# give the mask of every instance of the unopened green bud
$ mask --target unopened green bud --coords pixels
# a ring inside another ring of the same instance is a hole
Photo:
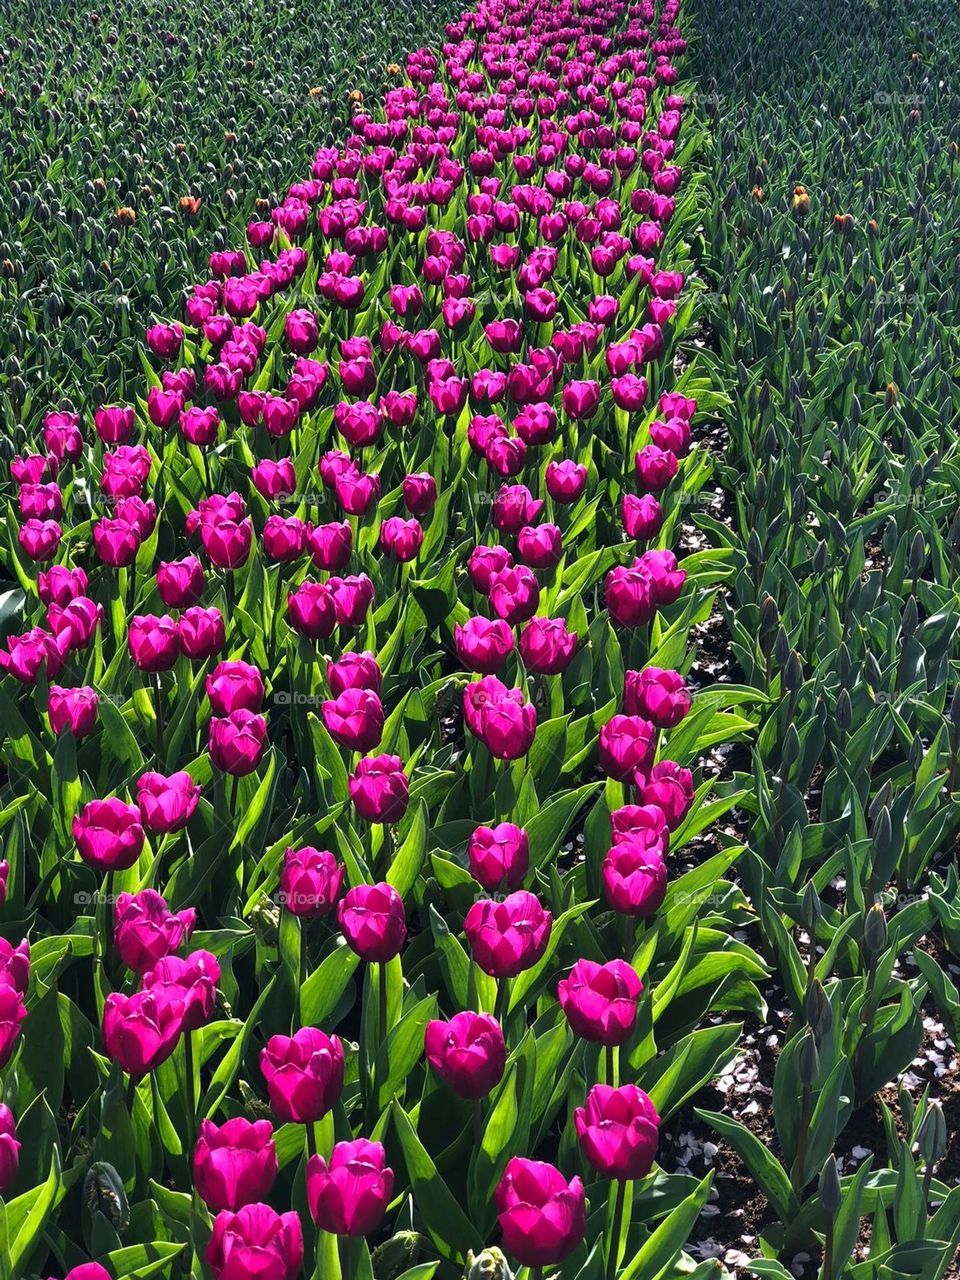
[[[464,1280],[513,1280],[513,1276],[503,1252],[497,1246],[486,1248],[478,1255],[474,1255],[472,1251],[468,1253],[466,1269],[464,1275]]]
[[[815,1035],[818,1045],[822,1043],[825,1036],[829,1035],[833,1025],[833,1008],[822,985],[818,979],[814,979],[808,987],[805,997],[805,1009],[808,1025]]]
[[[874,957],[879,956],[886,947],[888,934],[885,916],[882,906],[877,902],[867,913],[864,929],[864,944],[869,953]]]
[[[822,916],[822,905],[814,881],[808,881],[801,900],[801,916],[804,926],[812,936]]]
[[[831,1218],[836,1216],[840,1207],[842,1189],[836,1159],[832,1153],[823,1166],[820,1177],[818,1189],[823,1208]]]
[[[801,1082],[805,1087],[812,1088],[816,1085],[820,1072],[820,1060],[815,1037],[812,1031],[808,1031],[804,1036],[798,1057],[798,1063]]]
[[[852,725],[852,706],[850,696],[846,689],[842,689],[837,699],[835,707],[835,717],[838,728],[843,732],[847,732]]]
[[[416,1263],[420,1253],[422,1238],[416,1231],[400,1231],[373,1249],[371,1256],[371,1263],[375,1280],[394,1280]]]
[[[947,1141],[946,1123],[941,1104],[937,1101],[929,1102],[918,1130],[917,1139],[919,1150],[926,1167],[934,1166],[942,1157],[946,1149]]]
[[[803,683],[803,674],[801,657],[797,650],[793,650],[783,670],[783,686],[789,693],[798,693]]]

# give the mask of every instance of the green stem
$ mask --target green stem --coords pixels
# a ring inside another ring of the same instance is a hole
[[[615,1050],[612,1044],[605,1045],[604,1055],[605,1059],[605,1072],[607,1085],[612,1088],[616,1088],[616,1077]]]
[[[617,1180],[614,1205],[613,1218],[606,1262],[606,1280],[614,1280],[619,1260],[620,1246],[626,1190],[626,1180]]]
[[[503,1029],[508,1015],[509,1001],[509,981],[506,977],[498,980],[495,1004],[494,1014]]]
[[[154,677],[155,681],[155,722],[156,744],[156,761],[158,773],[164,771],[164,748],[163,744],[165,731],[163,705],[163,693],[160,673],[156,672]]]
[[[195,1067],[193,1037],[193,1033],[187,1030],[184,1034],[184,1088],[187,1125],[188,1148],[191,1155],[196,1142],[197,1120],[197,1103],[195,1083]]]
[[[387,963],[380,963],[378,967],[378,1031],[379,1043],[378,1048],[382,1048],[385,1042],[388,1031],[387,1020]]]

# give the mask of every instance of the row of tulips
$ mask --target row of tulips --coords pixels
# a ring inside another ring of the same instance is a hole
[[[668,1274],[711,1188],[655,1166],[662,1122],[731,1058],[740,1028],[708,1014],[757,1008],[763,962],[721,924],[736,844],[669,875],[668,859],[738,798],[693,776],[703,750],[751,729],[738,689],[693,697],[688,632],[708,615],[725,563],[706,552],[680,563],[669,546],[711,466],[693,447],[694,421],[713,401],[694,364],[678,377],[670,363],[688,322],[682,196],[679,2],[488,0],[447,27],[441,51],[418,50],[377,113],[356,109],[344,145],[317,151],[310,176],[248,232],[248,250],[216,250],[178,317],[147,329],[144,397],[80,414],[50,409],[40,450],[13,460],[8,550],[31,626],[5,643],[9,827],[16,907],[43,920],[42,967],[20,1041],[28,969],[13,983],[4,1062],[45,1143],[46,1181],[8,1204],[10,1273],[50,1258],[90,1280],[82,1249],[111,1275],[169,1273],[292,1280],[298,1273],[426,1280],[500,1237],[475,1266],[592,1275]],[[71,1046],[51,1065],[41,1039],[54,1022]],[[388,1247],[414,1265],[388,1271]],[[83,1178],[86,1210],[67,1194]]]

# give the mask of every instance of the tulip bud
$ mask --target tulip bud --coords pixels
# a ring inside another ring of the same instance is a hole
[[[372,1270],[376,1280],[396,1280],[407,1270],[415,1266],[420,1255],[422,1237],[415,1231],[403,1230],[398,1232],[372,1250],[371,1255]]]
[[[915,633],[919,622],[917,601],[915,596],[910,595],[904,607],[901,619],[901,635],[904,640],[910,639]]]
[[[888,933],[885,915],[882,907],[879,903],[875,903],[868,912],[865,921],[863,938],[865,948],[873,958],[878,957],[886,947]]]
[[[797,650],[793,650],[783,670],[782,682],[785,689],[792,694],[798,693],[803,683],[803,674],[800,655]]]
[[[945,1119],[941,1104],[935,1100],[929,1102],[917,1133],[917,1140],[920,1154],[927,1168],[933,1166],[942,1158],[947,1146],[947,1132]]]
[[[842,734],[850,729],[852,722],[852,706],[850,696],[846,689],[842,689],[836,701],[834,714],[836,723]]]
[[[99,1211],[116,1230],[121,1231],[129,1225],[130,1209],[122,1178],[112,1164],[97,1161],[91,1164],[85,1176],[83,1184],[83,1199],[91,1213]]]
[[[813,1032],[818,1044],[822,1044],[824,1037],[831,1031],[833,1024],[833,1009],[822,985],[817,978],[810,983],[805,996],[805,1012],[808,1025]]]
[[[835,1217],[839,1210],[841,1202],[841,1184],[836,1159],[832,1153],[824,1165],[819,1179],[818,1188],[822,1205],[831,1218]]]
[[[781,760],[782,764],[781,773],[784,778],[788,776],[790,770],[799,758],[801,747],[798,732],[795,725],[791,722],[788,726],[785,734],[781,754]]]
[[[810,880],[805,889],[801,901],[801,918],[804,926],[811,936],[815,935],[816,928],[822,916],[822,905],[814,882]]]
[[[817,1083],[820,1072],[820,1060],[815,1037],[811,1030],[804,1034],[798,1057],[798,1066],[801,1083],[807,1088],[813,1088]]]
[[[474,1255],[471,1249],[467,1256],[467,1264],[464,1274],[464,1280],[513,1280],[513,1274],[502,1251],[494,1246],[485,1249],[478,1255]]]

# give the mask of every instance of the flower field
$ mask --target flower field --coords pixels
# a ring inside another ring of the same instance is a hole
[[[960,1244],[955,1036],[960,1019],[958,490],[957,99],[947,60],[960,20],[946,5],[769,6],[730,0],[481,0],[475,8],[251,3],[227,14],[39,5],[29,18],[8,3],[0,74],[5,196],[0,217],[0,401],[4,414],[0,575],[0,1280],[297,1280],[736,1280],[945,1280]]]

